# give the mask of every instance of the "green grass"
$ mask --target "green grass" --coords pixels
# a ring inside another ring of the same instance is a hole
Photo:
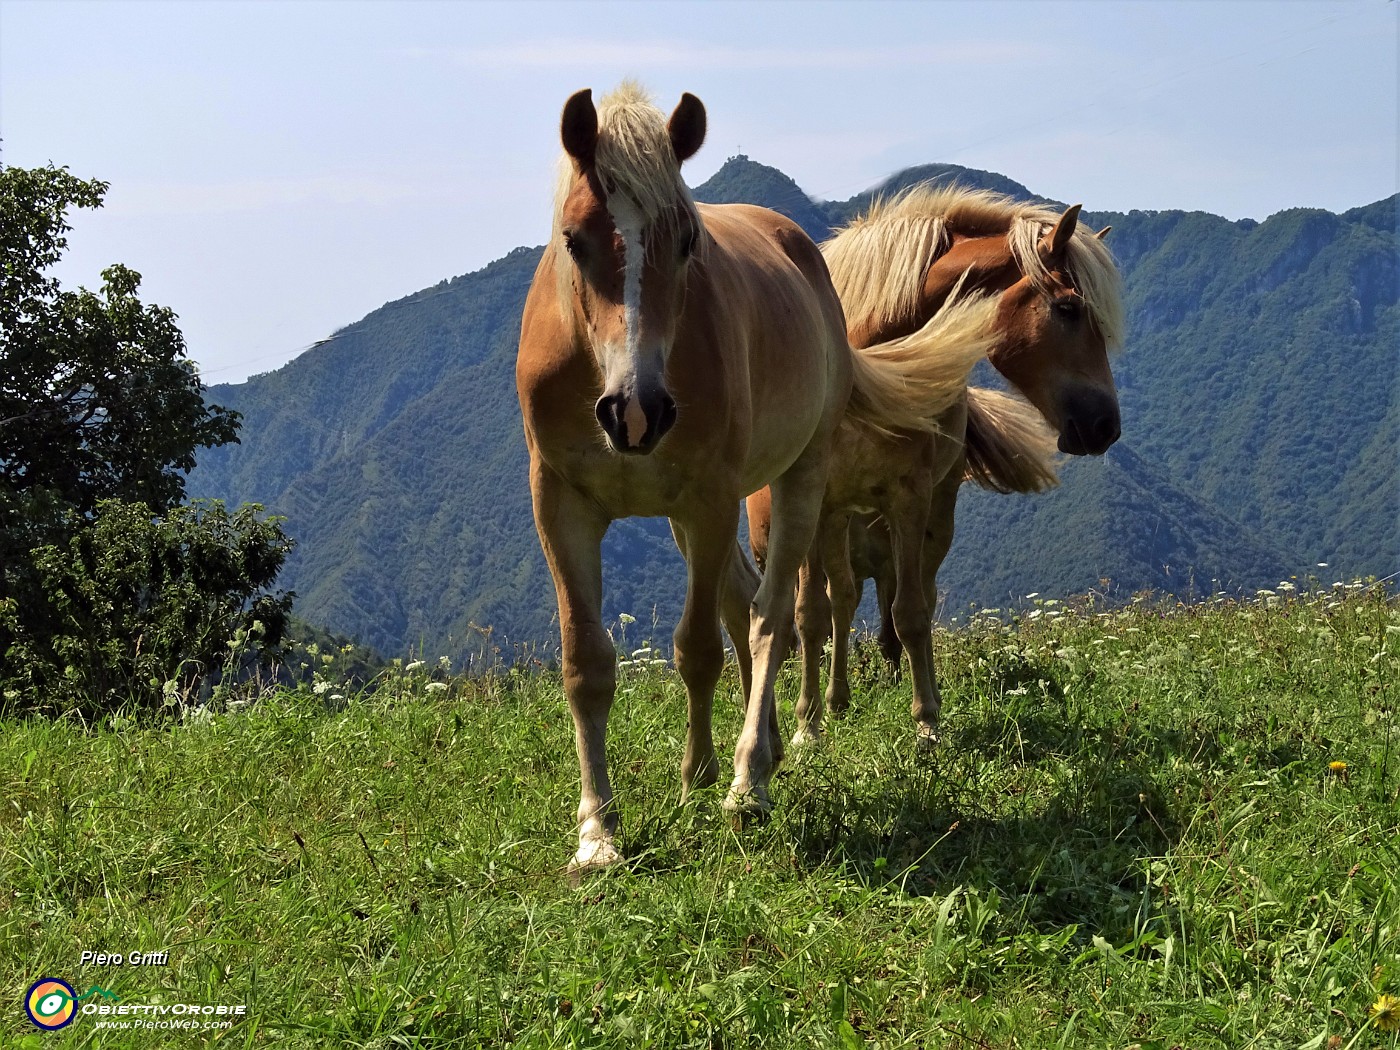
[[[162,727],[9,722],[0,737],[0,1044],[100,1046],[750,1047],[1396,1047],[1367,1014],[1379,995],[1400,992],[1400,742],[1393,728],[1400,670],[1400,609],[1378,589],[1353,587],[1165,609],[1145,602],[1111,613],[1047,602],[1011,623],[987,615],[935,637],[945,696],[945,743],[931,761],[914,757],[907,683],[890,682],[869,645],[856,654],[856,705],[819,750],[787,763],[774,785],[774,818],[736,834],[720,812],[718,790],[677,805],[685,704],[677,675],[645,661],[624,665],[609,747],[629,864],[572,886],[560,873],[572,850],[578,772],[557,674],[515,672],[428,691],[423,667],[371,696],[287,692],[233,712]],[[106,988],[128,1003],[246,1004],[248,1016],[222,1034],[103,1031],[86,1015],[58,1034],[40,1035],[23,1016],[22,993],[40,975]],[[80,968],[82,950],[170,952],[165,968]],[[739,727],[730,676],[716,734],[727,752]],[[780,683],[788,731],[794,681]]]

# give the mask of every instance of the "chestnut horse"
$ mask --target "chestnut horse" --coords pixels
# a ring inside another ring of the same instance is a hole
[[[797,743],[819,737],[822,708],[816,657],[829,625],[835,641],[826,698],[833,712],[848,707],[847,642],[863,579],[875,575],[883,618],[880,641],[887,656],[897,662],[901,644],[911,659],[914,715],[921,745],[935,742],[941,700],[931,664],[930,614],[936,603],[936,574],[952,542],[957,492],[965,478],[997,491],[1036,492],[1057,483],[1048,439],[1030,406],[1056,431],[1061,452],[1100,455],[1119,437],[1120,417],[1107,349],[1121,340],[1124,327],[1119,275],[1101,237],[1078,229],[1079,205],[1059,213],[988,192],[923,186],[876,206],[822,246],[847,314],[848,334],[856,347],[892,337],[925,323],[960,285],[998,296],[997,341],[988,359],[1031,404],[975,388],[942,419],[944,440],[880,447],[878,439],[849,440],[844,430],[833,459],[816,554],[828,580],[829,613],[818,590],[799,598],[799,625],[805,651]],[[756,555],[763,564],[769,511],[766,492],[749,498],[750,533]],[[901,502],[894,515],[872,495],[897,483]],[[881,513],[849,525],[853,513],[873,510]],[[883,453],[880,478],[872,474],[872,457]],[[921,532],[919,509],[904,504],[927,499]]]
[[[563,148],[552,235],[528,291],[515,373],[529,455],[532,510],[558,599],[565,692],[575,724],[581,788],[574,872],[617,862],[617,813],[607,770],[605,733],[615,689],[616,653],[601,620],[601,541],[611,521],[624,516],[667,516],[687,565],[687,600],[674,636],[675,661],[688,695],[688,730],[681,770],[683,792],[714,783],[719,775],[711,728],[712,699],[724,660],[721,623],[748,642],[753,674],[745,673],[747,705],[725,809],[739,818],[768,810],[767,784],[782,748],[774,733],[773,681],[792,621],[796,575],[814,535],[833,434],[847,410],[877,426],[904,426],[921,418],[926,403],[950,403],[962,390],[939,371],[920,371],[921,350],[941,340],[985,339],[991,307],[925,326],[889,348],[890,365],[857,359],[846,339],[842,308],[819,250],[794,223],[775,213],[747,205],[696,206],[680,177],[680,167],[702,144],[707,118],[699,100],[685,94],[668,121],[638,86],[626,82],[596,107],[587,89],[569,98],[560,121]],[[737,545],[739,505],[745,494],[770,484],[772,511],[766,578],[759,585]]]

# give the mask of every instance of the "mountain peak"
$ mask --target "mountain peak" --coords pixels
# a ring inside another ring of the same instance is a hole
[[[753,203],[758,201],[793,220],[817,242],[830,235],[831,225],[822,208],[808,197],[793,179],[778,169],[753,161],[745,155],[739,154],[727,159],[723,166],[708,180],[692,191],[696,201],[713,204]]]

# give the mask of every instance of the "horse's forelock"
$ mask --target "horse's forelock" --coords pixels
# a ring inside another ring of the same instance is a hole
[[[636,81],[626,80],[598,102],[598,135],[593,168],[606,195],[623,194],[640,212],[647,226],[658,222],[702,228],[702,224],[694,202],[682,178],[669,135],[666,115],[654,105],[649,94]],[[579,173],[578,163],[564,153],[560,160],[554,205],[554,238],[557,246],[565,203]],[[561,307],[566,303],[571,278],[568,257],[556,249],[556,266],[559,274]],[[704,238],[697,248],[704,249]]]
[[[1122,296],[1121,276],[1108,248],[1081,222],[1068,244],[1067,275],[1083,299],[1093,321],[1110,350],[1122,345],[1126,327]],[[1044,290],[1049,288],[1051,278],[1039,254],[1039,242],[1054,226],[1061,216],[1049,209],[1037,208],[1016,220],[1008,234],[1008,243],[1022,271],[1035,287]]]

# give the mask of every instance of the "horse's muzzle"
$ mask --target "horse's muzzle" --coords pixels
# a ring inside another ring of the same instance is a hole
[[[1064,406],[1064,415],[1058,441],[1058,450],[1071,455],[1102,455],[1117,441],[1121,433],[1121,418],[1116,398],[1097,391],[1085,392],[1069,396]]]
[[[662,390],[643,395],[632,395],[621,393],[602,396],[595,405],[595,414],[614,451],[626,454],[646,454],[652,452],[675,422],[677,417],[676,403],[668,393]]]

